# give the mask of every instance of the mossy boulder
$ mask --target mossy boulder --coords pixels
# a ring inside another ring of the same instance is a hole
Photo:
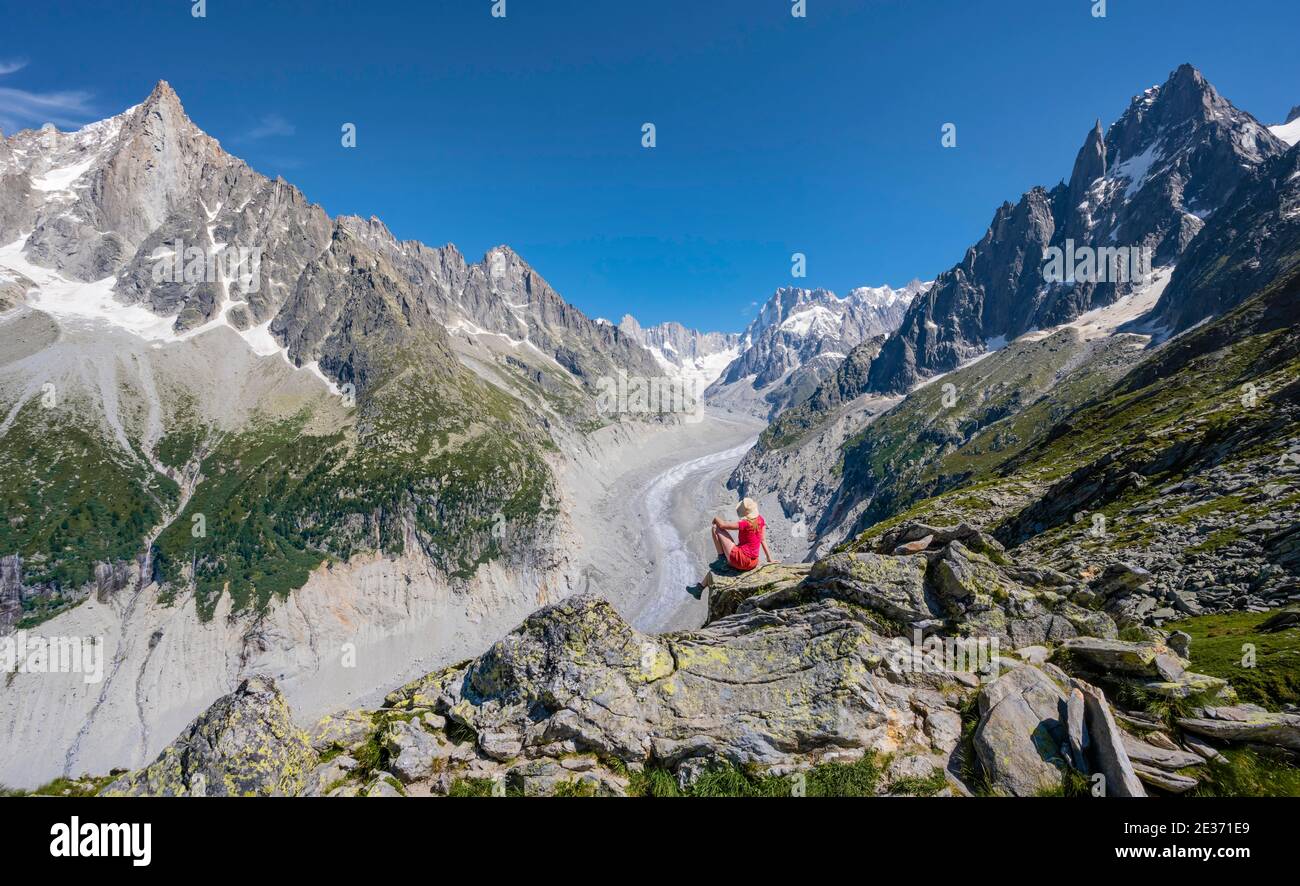
[[[960,736],[943,725],[958,722],[957,700],[943,693],[953,682],[941,674],[916,673],[894,666],[896,651],[867,611],[835,599],[796,600],[782,606],[738,612],[698,630],[655,636],[637,632],[603,599],[581,593],[535,612],[517,629],[449,679],[443,679],[435,710],[474,734],[481,754],[499,761],[585,754],[629,765],[656,764],[674,769],[690,761],[724,760],[739,765],[788,766],[848,751],[930,755],[952,753]]]
[[[791,588],[799,584],[812,568],[810,564],[768,564],[748,572],[728,574],[713,573],[708,590],[708,622],[712,622],[736,612],[744,602],[752,598]]]
[[[244,680],[234,692],[218,700],[194,721],[149,766],[118,778],[104,789],[102,796],[275,796],[300,794],[317,759],[304,732],[294,725],[286,702],[271,677],[254,676]]]
[[[349,751],[363,744],[371,737],[375,730],[374,718],[371,712],[364,710],[343,710],[324,716],[308,730],[308,739],[313,749],[319,753],[326,753],[332,751]]]
[[[944,612],[940,601],[926,581],[928,562],[926,555],[891,556],[867,552],[847,553],[834,554],[817,562],[809,573],[807,585],[842,600],[876,612],[890,620],[905,624],[943,617]]]
[[[974,747],[993,793],[1014,796],[1032,796],[1052,793],[1061,789],[1070,754],[1068,728],[1068,697],[1066,689],[1037,667],[1026,665],[1014,669],[983,688],[979,696],[980,720],[974,734]]]

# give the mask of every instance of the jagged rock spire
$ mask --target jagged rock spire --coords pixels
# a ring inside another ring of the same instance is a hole
[[[1107,152],[1101,120],[1098,118],[1093,129],[1088,134],[1082,147],[1077,155],[1070,180],[1069,190],[1073,199],[1071,205],[1077,205],[1077,198],[1082,195],[1093,182],[1105,175],[1107,166]]]

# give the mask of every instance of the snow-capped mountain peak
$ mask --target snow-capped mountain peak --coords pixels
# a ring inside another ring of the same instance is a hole
[[[740,352],[741,344],[740,336],[733,333],[699,332],[672,321],[645,328],[631,314],[624,316],[618,325],[618,330],[648,350],[665,374],[682,379],[693,393],[701,393],[715,381]]]
[[[1283,123],[1275,126],[1269,127],[1269,131],[1275,136],[1291,146],[1300,143],[1300,105],[1293,107]]]
[[[784,287],[772,294],[741,338],[741,351],[709,393],[711,400],[740,403],[761,413],[777,410],[806,396],[821,379],[832,373],[847,353],[862,341],[895,330],[912,301],[932,285],[915,280],[899,289],[888,286],[866,286],[855,288],[842,297],[828,290]]]

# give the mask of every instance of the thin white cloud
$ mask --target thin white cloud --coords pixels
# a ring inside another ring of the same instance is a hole
[[[92,95],[86,91],[37,92],[0,86],[0,128],[8,132],[27,127],[38,127],[48,122],[64,128],[76,128],[93,118],[94,111],[88,106]]]
[[[240,140],[245,141],[256,141],[270,137],[283,136],[293,136],[296,131],[294,125],[278,114],[269,114],[262,117],[258,124],[242,136]]]
[[[10,74],[22,69],[27,65],[26,59],[14,59],[12,60],[0,60],[0,76]]]

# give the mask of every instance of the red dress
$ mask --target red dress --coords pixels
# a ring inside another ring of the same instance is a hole
[[[740,571],[750,571],[759,564],[759,556],[765,531],[765,520],[760,516],[752,520],[743,520],[738,523],[738,543],[729,551],[727,559],[730,566]]]

